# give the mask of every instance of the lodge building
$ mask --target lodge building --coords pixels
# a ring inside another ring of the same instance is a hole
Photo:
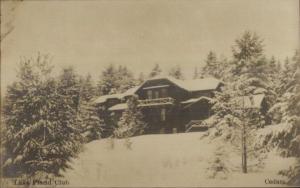
[[[220,80],[213,78],[209,78],[189,80],[180,80],[170,77],[154,77],[145,81],[140,85],[130,89],[123,93],[101,96],[94,101],[96,105],[109,111],[111,116],[120,117],[122,113],[127,107],[126,99],[133,95],[138,95],[139,106],[144,116],[144,120],[148,125],[145,131],[150,134],[157,133],[185,132],[194,127],[194,130],[199,130],[199,131],[207,129],[206,127],[201,127],[201,121],[209,117],[212,114],[210,100],[212,100],[214,96],[214,91],[221,91],[221,87],[224,85]],[[258,104],[253,104],[260,108],[264,97],[258,96],[260,100],[253,100]]]

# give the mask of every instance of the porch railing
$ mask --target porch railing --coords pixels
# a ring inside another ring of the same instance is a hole
[[[190,120],[189,123],[188,122],[185,126],[185,132],[189,132],[192,127],[194,126],[206,128],[207,126],[205,124],[201,124],[203,123],[203,120]]]
[[[151,99],[139,100],[139,106],[144,106],[159,105],[170,104],[174,104],[175,101],[176,100],[170,97],[166,97],[168,98],[161,98]]]

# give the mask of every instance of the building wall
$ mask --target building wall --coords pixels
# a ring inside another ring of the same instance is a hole
[[[174,104],[159,104],[161,105],[143,107],[142,111],[144,115],[144,120],[148,125],[145,131],[146,134],[162,133],[183,132],[185,131],[185,125],[191,120],[198,120],[207,118],[209,114],[209,106],[207,101],[202,101],[192,105],[189,108],[183,109],[184,105],[181,104],[181,102],[189,99],[204,96],[209,97],[213,97],[213,91],[205,91],[189,92],[179,87],[172,82],[166,79],[161,79],[157,80],[150,80],[143,85],[136,93],[141,101],[149,98],[148,90],[152,92],[152,99],[169,97],[175,99]],[[116,99],[112,99],[107,101],[106,105],[107,109],[112,106],[119,103],[127,101],[123,101]],[[110,122],[117,122],[116,118],[120,118],[122,111],[114,111],[114,118],[111,119]],[[168,85],[167,87],[161,87],[155,88],[155,86],[165,86]],[[164,89],[168,92],[163,92]],[[146,88],[148,87],[154,87],[152,88]]]
[[[162,98],[162,88],[144,89],[143,88],[154,86],[165,85],[169,85],[169,87],[166,87],[168,95],[167,97],[170,97],[176,100],[177,101],[181,101],[185,100],[189,97],[189,93],[186,91],[173,84],[173,83],[165,79],[161,79],[163,80],[151,80],[144,84],[144,86],[137,91],[137,94],[141,100],[148,99],[147,91],[152,89],[152,93],[155,93],[157,90],[160,94],[160,97],[158,98]],[[154,94],[153,95],[154,97]]]

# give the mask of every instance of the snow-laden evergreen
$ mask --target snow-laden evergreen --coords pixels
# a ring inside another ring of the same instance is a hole
[[[181,67],[178,65],[174,67],[172,67],[169,71],[169,76],[173,77],[180,80],[184,80],[184,78]]]
[[[224,79],[224,77],[228,68],[228,64],[226,59],[218,59],[216,53],[212,51],[210,51],[207,56],[206,61],[205,59],[205,64],[202,68],[200,73],[197,77],[196,75],[195,77],[196,73],[195,74],[194,77],[201,78],[210,77],[214,77],[218,79]]]
[[[264,55],[262,45],[263,47],[262,41],[255,33],[245,32],[241,38],[237,39],[233,49],[233,54],[234,58],[230,63],[226,65],[227,70],[227,75],[223,77],[225,84],[221,91],[215,92],[215,96],[212,101],[211,99],[213,115],[207,120],[203,122],[214,129],[211,129],[211,136],[216,137],[222,136],[236,147],[238,152],[243,155],[243,161],[245,160],[249,161],[257,159],[257,153],[261,148],[254,144],[255,136],[257,134],[257,130],[270,123],[267,110],[272,104],[276,95],[270,85],[271,81],[266,73],[266,67],[269,66],[268,62]],[[250,99],[250,103],[255,103],[254,96],[259,94],[263,95],[265,103],[263,107],[258,107],[246,105],[246,99]],[[243,172],[247,172],[247,163],[243,167]],[[212,68],[212,75],[216,73]],[[209,75],[211,69],[207,69]],[[210,60],[214,57],[212,53]],[[206,67],[210,67],[209,63]],[[211,63],[213,60],[207,62]]]
[[[120,66],[117,68],[112,64],[111,64],[103,70],[100,76],[100,78],[97,84],[98,90],[98,95],[103,95],[126,92],[126,90],[135,86],[136,82],[132,72],[128,70],[126,66]]]
[[[20,68],[18,74],[18,80],[8,87],[7,95],[5,99],[4,111],[5,117],[5,133],[4,144],[6,151],[4,158],[4,162],[3,169],[6,176],[34,175],[39,172],[44,172],[56,175],[59,175],[61,170],[68,168],[67,162],[79,152],[81,145],[81,139],[79,127],[76,121],[76,111],[73,106],[74,102],[72,95],[62,95],[59,91],[58,82],[50,76],[51,68],[48,63],[50,57],[46,56],[38,55],[38,57],[33,59],[23,59],[20,64]]]
[[[132,96],[134,97],[129,98],[127,102],[128,108],[123,112],[121,117],[117,124],[117,128],[115,129],[114,134],[116,137],[123,138],[127,138],[135,135],[139,135],[143,133],[144,129],[146,128],[146,124],[143,120],[143,115],[140,110],[138,106],[138,101],[136,96]]]
[[[162,71],[159,65],[160,64],[155,64],[154,68],[152,69],[148,76],[149,78],[153,78],[153,77],[161,75]]]
[[[84,138],[86,142],[90,142],[90,141],[99,139],[103,136],[102,133],[103,133],[104,121],[101,119],[100,118],[96,107],[93,105],[89,103],[81,103],[80,108],[79,116],[80,124],[82,131],[82,135]]]

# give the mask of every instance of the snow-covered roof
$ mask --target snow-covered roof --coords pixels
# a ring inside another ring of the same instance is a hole
[[[211,100],[211,98],[203,96],[200,96],[202,97],[188,99],[188,100],[180,102],[183,104],[193,103],[197,102],[201,100]]]
[[[214,90],[218,87],[221,82],[221,81],[214,78],[205,78],[203,79],[186,80],[182,82],[184,83],[182,84],[184,88],[185,89],[189,91],[197,91],[210,90]]]
[[[121,110],[127,109],[128,107],[127,103],[119,103],[121,104],[117,104],[109,108],[110,111]]]
[[[192,80],[179,80],[172,77],[166,76],[156,76],[158,77],[151,78],[147,80],[142,84],[138,86],[129,89],[123,93],[118,94],[104,95],[99,97],[95,100],[94,101],[95,104],[99,104],[103,103],[107,101],[107,99],[114,99],[112,98],[121,99],[127,96],[134,95],[138,89],[140,89],[146,82],[151,80],[166,79],[170,81],[179,87],[183,89],[191,92],[196,91],[209,90],[213,90],[217,88],[221,82],[220,80],[213,78],[196,79]]]
[[[220,80],[213,78],[194,79],[188,80],[182,80],[176,79],[172,77],[166,76],[159,76],[152,78],[147,80],[147,81],[151,80],[166,79],[172,82],[179,87],[183,89],[191,92],[194,91],[213,90],[217,88],[221,82]]]
[[[113,98],[118,99],[124,98],[122,97],[125,95],[121,94],[112,94],[110,95],[104,95],[99,97],[93,101],[93,103],[98,104],[106,102],[108,99],[115,99]]]
[[[142,89],[151,89],[164,88],[171,86],[169,85],[158,85],[156,86],[145,87]]]
[[[107,99],[122,99],[122,98],[127,96],[134,95],[137,90],[140,87],[138,86],[131,88],[124,92],[125,93],[115,94],[105,95],[101,96],[96,99],[95,99],[93,103],[98,104],[99,104],[103,103],[107,101]]]
[[[139,88],[139,86],[135,86],[135,87],[129,89],[123,93],[123,97],[126,96],[134,95],[135,93]]]
[[[258,95],[247,96],[239,97],[237,98],[238,102],[241,106],[244,106],[244,108],[261,108],[262,103],[264,98],[265,98],[265,95],[263,94],[256,94]],[[244,103],[243,105],[243,101],[244,99]]]
[[[180,104],[184,104],[185,105],[184,108],[187,108],[202,100],[209,101],[211,100],[211,98],[203,96],[196,98],[192,98],[188,100],[180,102],[182,103]]]

